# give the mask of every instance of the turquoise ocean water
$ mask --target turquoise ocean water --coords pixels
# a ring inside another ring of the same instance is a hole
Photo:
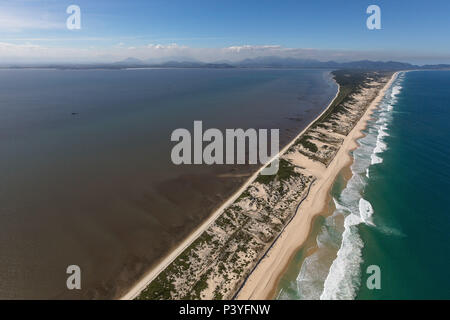
[[[352,176],[346,184],[342,184],[342,177],[332,190],[333,200],[336,208],[332,215],[321,221],[315,243],[317,250],[312,254],[302,259],[297,276],[283,279],[278,298],[286,299],[450,299],[450,276],[447,271],[450,255],[449,229],[450,230],[450,127],[450,71],[421,71],[401,73],[388,91],[365,132],[366,136],[359,140],[360,147],[353,152],[354,162],[351,168]],[[369,275],[367,268],[373,264],[380,268],[381,288],[369,290],[366,283]]]

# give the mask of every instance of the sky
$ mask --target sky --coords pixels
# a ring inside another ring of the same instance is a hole
[[[365,59],[406,61],[419,64],[432,63],[450,63],[450,0],[385,0],[353,0],[339,1],[331,0],[259,1],[247,0],[126,0],[0,0],[0,63],[17,62],[112,62],[131,57],[157,62],[170,58],[205,61],[234,61],[261,56],[280,56],[310,59],[345,61]],[[368,30],[366,22],[370,15],[366,11],[370,4],[379,6],[381,13],[381,29]],[[71,4],[80,7],[80,29],[68,29],[66,22],[70,15],[66,11]]]

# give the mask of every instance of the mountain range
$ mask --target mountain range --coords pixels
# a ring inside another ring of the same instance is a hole
[[[420,66],[408,63],[393,61],[376,61],[364,60],[348,62],[322,61],[311,59],[301,59],[288,57],[268,56],[251,58],[236,62],[224,61],[219,61],[212,63],[207,63],[190,59],[176,58],[167,59],[164,61],[156,62],[153,60],[141,60],[134,58],[130,58],[114,63],[115,66],[126,68],[154,67],[169,68],[313,68],[336,69],[355,69],[378,70],[401,70],[424,69],[449,69],[450,65],[445,64]]]
[[[58,64],[34,65],[30,64],[26,65],[3,65],[2,68],[47,68],[70,69],[113,69],[136,68],[293,68],[338,69],[386,70],[390,71],[401,70],[424,69],[450,69],[450,64],[428,65],[420,66],[408,63],[393,61],[376,61],[364,60],[348,62],[322,61],[311,59],[302,59],[286,57],[272,56],[263,56],[236,62],[224,61],[219,61],[212,63],[208,63],[181,57],[172,57],[164,59],[141,60],[136,58],[131,57],[114,63],[71,64]]]

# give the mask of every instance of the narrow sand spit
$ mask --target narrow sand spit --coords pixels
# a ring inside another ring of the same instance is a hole
[[[315,181],[308,189],[308,196],[297,209],[299,214],[289,221],[287,226],[274,243],[272,242],[254,269],[250,270],[251,274],[244,280],[245,284],[238,291],[238,298],[243,299],[256,298],[260,299],[272,297],[271,293],[275,287],[278,279],[293,253],[306,239],[314,216],[321,212],[326,205],[330,187],[339,171],[350,162],[348,151],[356,147],[355,140],[361,135],[361,131],[373,108],[376,107],[394,78],[394,75],[388,84],[379,89],[380,84],[375,81],[371,82],[369,86],[379,87],[374,90],[367,87],[352,96],[354,107],[348,105],[344,107],[346,111],[339,114],[340,117],[331,120],[324,127],[311,129],[316,119],[267,163],[278,157],[283,158],[294,165],[304,171],[300,176],[304,178],[299,185],[294,188],[289,196],[296,197],[300,185],[304,186],[304,179],[308,180],[306,174]],[[224,214],[224,210],[234,203],[238,197],[252,185],[259,174],[266,166],[262,166],[258,171],[249,178],[245,184],[217,210],[197,229],[155,267],[121,299],[130,299],[134,298],[186,249],[208,229],[215,228],[217,219]],[[189,294],[193,283],[190,275],[198,271],[206,270],[204,266],[190,262],[188,272],[173,275],[170,280],[177,285],[175,296],[179,298]],[[215,270],[208,282],[212,287],[219,288],[221,293],[229,297],[233,289],[238,283],[240,271],[233,277],[235,281],[226,287],[227,282],[223,276],[218,281]],[[310,135],[308,139],[313,139],[313,144],[321,146],[316,151],[306,150],[302,145],[295,144],[306,132]],[[198,298],[207,298],[204,292],[196,292]],[[322,117],[329,109],[333,102],[316,118]],[[298,152],[286,152],[293,146]],[[216,236],[217,230],[212,230],[209,236]],[[264,237],[257,240],[266,243]],[[212,242],[212,250],[218,245]],[[220,283],[225,283],[225,288],[220,287]],[[218,268],[217,277],[222,273]],[[181,284],[177,281],[181,279],[185,279]],[[373,101],[365,111],[367,104]],[[248,267],[248,262],[244,261],[244,265]],[[160,279],[164,284],[167,279]],[[355,121],[358,121],[356,125],[352,130]],[[255,240],[257,249],[259,242]],[[203,249],[194,252],[201,253]],[[364,109],[357,109],[364,105]],[[279,212],[286,213],[284,209]],[[249,235],[254,234],[249,230]],[[324,141],[327,145],[322,146]],[[335,98],[339,95],[340,89]],[[337,131],[338,135],[332,131]],[[231,252],[235,249],[230,248]]]
[[[296,155],[291,159],[295,164],[300,165],[315,175],[317,179],[312,187],[308,196],[298,209],[298,213],[286,228],[268,253],[248,278],[245,284],[237,295],[237,299],[272,299],[281,276],[295,253],[303,244],[307,238],[312,226],[313,218],[321,213],[326,209],[330,190],[334,181],[341,170],[353,162],[349,152],[353,150],[358,146],[356,141],[363,136],[363,131],[372,113],[377,107],[388,89],[396,78],[398,74],[398,72],[392,76],[390,80],[378,94],[356,125],[345,138],[338,152],[328,167],[300,155]]]

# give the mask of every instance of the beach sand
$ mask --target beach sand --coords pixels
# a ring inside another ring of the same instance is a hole
[[[283,232],[266,256],[248,278],[245,284],[237,295],[236,299],[243,300],[253,299],[257,300],[262,299],[273,299],[278,285],[279,280],[294,255],[307,239],[311,229],[314,217],[324,212],[327,208],[330,190],[336,178],[341,170],[352,163],[352,158],[349,153],[358,146],[357,140],[363,136],[363,131],[373,111],[374,111],[397,76],[398,72],[392,75],[390,80],[378,94],[351,132],[346,136],[337,154],[328,167],[301,155],[297,155],[291,158],[294,163],[303,167],[317,177],[312,187],[308,196],[298,208],[298,212],[290,223]]]

